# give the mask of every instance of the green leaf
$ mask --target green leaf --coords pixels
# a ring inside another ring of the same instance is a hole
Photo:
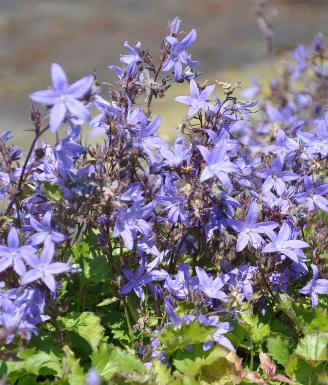
[[[101,345],[100,348],[92,353],[92,365],[96,368],[100,375],[106,379],[106,380],[110,380],[115,374],[123,372],[135,372],[146,373],[146,369],[142,362],[138,358],[132,354],[117,347],[111,346]]]
[[[318,331],[323,332],[328,332],[328,316],[327,311],[325,311],[319,308],[313,308],[309,309],[303,309],[299,313],[300,315],[306,323],[305,331],[308,332]]]
[[[41,351],[37,352],[33,349],[27,349],[22,351],[17,354],[19,361],[6,361],[7,370],[7,374],[12,378],[20,378],[22,374],[47,375],[54,375],[61,376],[62,370],[60,359],[52,352],[48,353]]]
[[[80,365],[80,361],[75,358],[74,354],[70,348],[67,345],[63,347],[63,351],[65,354],[65,356],[63,360],[63,368],[65,368],[65,372],[70,385],[79,385],[84,384],[85,380],[85,375],[83,369]]]
[[[43,187],[45,195],[49,200],[57,202],[61,200],[63,196],[62,195],[61,189],[59,185],[55,184],[47,183],[47,182],[43,184]]]
[[[254,326],[251,330],[251,333],[252,339],[255,344],[259,343],[264,342],[265,337],[267,337],[270,333],[270,328],[268,324],[259,323],[255,328]]]
[[[204,351],[202,346],[200,344],[199,346],[195,346],[192,352],[188,351],[178,351],[176,359],[172,360],[175,367],[182,374],[194,377],[202,373],[206,373],[206,375],[201,377],[205,379],[211,378],[213,380],[217,379],[226,374],[231,374],[232,367],[226,358],[230,351],[221,346],[217,345],[212,349]]]
[[[295,305],[294,301],[291,297],[284,293],[285,294],[280,294],[280,298],[281,300],[279,304],[279,309],[283,311],[294,323],[296,325],[302,330],[306,328],[306,323],[304,320],[300,315],[298,309]]]
[[[281,301],[279,307],[304,333],[308,333],[314,331],[328,332],[328,316],[327,311],[319,308],[307,308],[297,303],[290,297],[286,294],[280,294]]]
[[[163,350],[169,354],[174,352],[179,349],[185,348],[186,346],[195,344],[199,343],[203,343],[211,339],[216,329],[215,328],[201,325],[198,321],[194,321],[187,324],[183,324],[179,329],[175,330],[177,328],[173,325],[165,328],[159,337],[160,341],[163,346]]]
[[[98,307],[106,306],[116,302],[120,299],[116,297],[111,297],[113,298],[109,298],[105,299],[96,305]]]
[[[84,237],[83,241],[76,244],[72,247],[72,252],[75,257],[74,262],[79,263],[82,269],[84,277],[88,280],[95,283],[104,282],[108,281],[110,270],[110,265],[108,261],[106,256],[98,246],[97,248],[97,237],[95,231],[91,231],[89,234]]]
[[[293,355],[289,360],[287,365],[285,369],[285,374],[290,377],[294,380],[301,384],[308,385],[313,385],[313,368],[312,368],[303,360],[299,357],[295,355]]]
[[[256,343],[264,342],[265,337],[267,337],[270,333],[270,328],[268,324],[260,323],[258,317],[252,314],[248,313],[242,313],[241,317],[246,324],[250,326],[249,331],[253,343],[258,344]]]
[[[38,383],[36,379],[36,376],[35,376],[27,375],[29,376],[24,376],[24,377],[20,379],[17,385],[38,385]]]
[[[70,331],[76,333],[86,340],[94,351],[97,348],[103,337],[104,328],[101,326],[100,319],[95,314],[91,312],[77,313],[69,313],[69,316],[65,317],[58,317],[58,323],[62,331],[63,330]]]
[[[309,365],[315,367],[319,365],[323,362],[328,361],[328,352],[327,348],[328,340],[328,333],[312,333],[314,334],[309,334],[300,340],[298,345],[294,353],[302,357]]]
[[[291,341],[286,338],[282,337],[278,335],[274,337],[269,337],[267,341],[267,345],[269,354],[272,358],[280,364],[284,366],[286,365],[290,356],[292,351],[290,342]]]
[[[156,385],[175,385],[182,384],[180,380],[174,378],[169,369],[163,364],[159,361],[155,361],[153,365],[153,372],[155,376],[156,380]]]

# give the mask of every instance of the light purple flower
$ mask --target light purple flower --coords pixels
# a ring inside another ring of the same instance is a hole
[[[245,221],[238,220],[232,219],[227,219],[227,223],[237,232],[239,233],[237,240],[236,251],[239,252],[241,251],[250,243],[253,247],[257,249],[264,243],[264,239],[259,234],[264,234],[269,235],[278,225],[278,223],[271,221],[257,223],[258,213],[258,205],[256,201],[252,201],[248,209],[247,215]]]
[[[328,280],[324,279],[318,279],[318,268],[316,265],[312,264],[311,263],[311,267],[313,272],[313,276],[311,281],[301,289],[300,290],[301,293],[305,295],[311,295],[312,304],[313,308],[318,306],[318,294],[328,294]]]
[[[286,256],[296,263],[302,263],[299,258],[303,256],[302,248],[310,247],[309,244],[301,240],[293,239],[292,235],[292,231],[290,227],[287,223],[283,223],[277,236],[274,232],[268,234],[271,240],[271,242],[266,245],[262,250],[263,253],[271,253],[278,252],[281,254]]]
[[[143,207],[140,202],[135,202],[133,205],[126,209],[121,209],[117,214],[113,235],[116,237],[121,236],[123,240],[126,247],[130,250],[133,248],[134,241],[138,233],[150,238],[152,231],[152,225],[146,221],[153,213],[154,203],[151,203]]]
[[[238,172],[238,167],[230,161],[227,155],[227,150],[226,143],[223,139],[211,151],[204,146],[198,145],[197,147],[201,153],[206,165],[200,176],[200,181],[203,182],[216,176],[224,186],[230,190],[232,186],[228,173],[234,172]]]
[[[171,36],[167,36],[166,40],[170,45],[169,50],[169,54],[163,65],[162,70],[164,72],[170,71],[174,67],[174,81],[179,81],[182,77],[183,72],[182,67],[183,64],[193,68],[199,63],[196,61],[192,61],[190,55],[185,50],[192,45],[196,39],[197,34],[194,28],[185,38],[180,41],[175,37]],[[175,23],[174,29],[175,31],[177,26],[179,27],[180,23]]]
[[[155,135],[155,134],[159,128],[161,123],[161,119],[158,114],[152,121],[148,123],[146,117],[142,119],[140,128],[138,130],[137,136],[133,143],[133,147],[139,148],[143,150],[147,155],[151,163],[155,163],[156,159],[154,152],[158,152],[162,148],[168,146],[166,142],[161,138]]]
[[[309,176],[305,175],[304,178],[304,186],[305,192],[300,192],[294,195],[293,198],[298,204],[301,204],[310,211],[313,211],[317,207],[326,212],[328,212],[328,199],[322,196],[328,194],[328,183],[322,184],[315,187],[313,180]]]
[[[128,282],[120,291],[120,295],[125,295],[129,293],[133,290],[138,297],[143,301],[145,296],[142,286],[146,284],[151,282],[153,279],[150,273],[146,269],[145,261],[143,260],[140,265],[138,269],[134,273],[128,269],[122,269],[124,275]]]
[[[90,368],[88,372],[86,378],[86,385],[101,385],[101,380],[98,371],[94,368]]]
[[[197,84],[194,79],[190,79],[190,96],[179,96],[174,99],[181,103],[185,104],[189,106],[188,117],[189,119],[195,116],[198,111],[203,110],[211,109],[212,107],[211,103],[208,100],[216,85],[210,85],[205,88],[202,92],[200,92]]]
[[[199,282],[199,288],[208,298],[217,299],[221,300],[223,302],[227,302],[228,298],[226,294],[221,290],[229,280],[229,275],[222,275],[215,278],[215,279],[207,274],[202,268],[197,266],[195,269]]]
[[[252,283],[254,274],[258,271],[257,267],[245,265],[242,265],[232,270],[228,273],[230,277],[229,284],[230,288],[238,288],[241,293],[243,293],[244,297],[249,301],[253,298],[253,288]]]
[[[166,211],[168,211],[167,218],[170,223],[175,224],[179,221],[185,224],[188,224],[188,216],[184,206],[186,205],[186,200],[178,194],[177,188],[175,182],[171,178],[167,178],[163,186],[160,194],[155,197],[156,201],[165,208]]]
[[[270,169],[264,169],[260,170],[256,173],[260,178],[265,179],[262,188],[264,193],[265,192],[269,191],[273,188],[278,194],[280,196],[283,194],[286,188],[286,182],[290,182],[295,180],[299,178],[299,175],[292,172],[287,171],[283,171],[283,164],[278,156],[272,163]]]
[[[14,270],[17,274],[21,276],[25,274],[26,270],[24,260],[30,257],[34,257],[36,251],[33,247],[28,245],[20,246],[17,229],[13,225],[8,234],[7,242],[7,246],[0,245],[0,272],[4,272],[7,268],[12,266]]]
[[[131,47],[128,43],[129,42],[125,41],[124,44],[125,49],[127,49],[128,53],[127,55],[121,55],[120,60],[121,63],[127,64],[127,66],[126,71],[128,75],[133,76],[136,74],[137,70],[137,66],[142,63],[142,60],[140,54],[140,50],[141,44],[140,42],[136,42],[135,47]]]
[[[44,243],[52,242],[55,243],[62,242],[68,238],[66,236],[52,229],[51,222],[52,214],[49,209],[44,215],[41,223],[37,221],[34,217],[31,216],[30,223],[33,228],[37,233],[31,236],[29,240],[32,245],[38,245]]]
[[[190,153],[190,149],[185,146],[184,140],[182,137],[178,137],[175,142],[173,149],[173,151],[165,147],[160,147],[160,152],[164,159],[164,163],[167,165],[174,166],[178,166],[185,161],[189,162],[188,161],[189,158],[188,155]]]
[[[35,256],[27,257],[26,260],[28,264],[32,269],[25,273],[21,280],[21,285],[26,285],[39,279],[43,281],[49,289],[50,291],[55,292],[56,288],[56,284],[54,276],[61,273],[68,272],[71,270],[70,264],[66,263],[56,262],[52,262],[54,257],[54,244],[50,242],[51,243],[46,244],[42,252],[40,257]]]
[[[94,76],[87,76],[82,78],[78,81],[69,86],[67,77],[61,66],[59,64],[53,63],[51,67],[51,74],[53,89],[42,90],[32,93],[29,97],[36,102],[51,107],[51,110],[49,123],[51,132],[55,133],[60,125],[67,117],[74,120],[77,120],[81,123],[85,123],[91,118],[88,110],[84,104],[80,100],[90,91],[94,81]]]
[[[174,17],[173,19],[169,21],[168,26],[169,33],[173,36],[177,34],[179,30],[181,22],[181,19],[178,17]]]
[[[305,146],[305,152],[311,159],[314,155],[319,154],[322,159],[328,156],[328,132],[327,128],[328,124],[328,113],[326,113],[323,119],[321,119],[317,125],[315,133],[313,134],[309,132],[301,131],[297,132],[298,137],[301,139]]]

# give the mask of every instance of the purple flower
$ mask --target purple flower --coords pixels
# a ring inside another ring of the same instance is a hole
[[[136,138],[133,144],[133,147],[139,148],[143,150],[147,155],[151,163],[153,163],[157,160],[153,153],[154,151],[158,152],[162,147],[168,147],[167,143],[159,137],[154,135],[160,126],[161,120],[159,114],[154,120],[149,123],[148,124],[145,116],[143,120],[142,118],[141,126],[139,130]]]
[[[294,181],[299,178],[299,175],[288,171],[283,171],[283,164],[278,156],[272,163],[270,169],[264,169],[257,171],[257,175],[261,178],[265,180],[262,187],[264,192],[270,191],[273,188],[278,194],[280,196],[283,194],[286,188],[286,182]]]
[[[255,79],[253,79],[252,84],[252,86],[248,88],[244,89],[241,91],[241,95],[245,98],[253,98],[259,94],[260,90],[260,88],[257,80]]]
[[[190,273],[189,272],[190,266],[186,264],[182,264],[178,266],[178,271],[174,280],[168,274],[165,278],[165,286],[169,291],[172,294],[179,299],[183,300],[187,299],[189,293],[189,289],[196,286],[196,282],[195,278],[190,277]]]
[[[13,225],[8,234],[7,242],[7,246],[0,245],[0,272],[5,271],[8,267],[12,266],[16,273],[20,276],[24,275],[26,272],[26,268],[24,262],[27,258],[34,257],[36,251],[33,247],[28,245],[24,246],[20,246],[17,229]]]
[[[51,67],[51,74],[53,89],[42,90],[33,93],[29,96],[35,102],[52,107],[50,115],[50,119],[49,123],[51,132],[56,132],[61,123],[68,117],[73,120],[77,120],[82,123],[86,122],[91,118],[88,110],[80,100],[90,91],[94,81],[94,76],[86,76],[69,86],[66,75],[62,68],[59,64],[53,63]],[[68,112],[70,116],[66,116]]]
[[[179,81],[182,77],[182,64],[186,65],[192,68],[196,66],[199,63],[196,61],[192,61],[190,55],[185,50],[192,45],[196,39],[197,34],[194,28],[184,39],[180,41],[175,37],[171,36],[167,36],[166,40],[170,45],[169,54],[163,65],[162,70],[164,72],[170,71],[173,67],[175,72],[174,79],[175,81]],[[180,23],[175,23],[176,25],[180,25]],[[177,26],[174,26],[175,31]]]
[[[305,190],[304,192],[300,192],[294,195],[293,198],[298,204],[303,204],[305,208],[306,208],[310,211],[314,211],[316,206],[323,210],[323,211],[328,212],[328,200],[322,196],[328,194],[328,183],[322,184],[316,187],[312,180],[309,176],[305,175],[304,178],[304,186]]]
[[[293,239],[292,235],[292,231],[290,227],[287,223],[283,223],[277,236],[274,232],[267,233],[272,241],[266,245],[262,250],[263,253],[271,253],[278,252],[281,254],[286,256],[296,263],[300,263],[299,257],[303,256],[302,248],[310,247],[309,244],[301,240]]]
[[[253,298],[253,289],[252,282],[254,273],[256,273],[257,269],[255,266],[242,265],[230,271],[229,274],[230,277],[229,284],[232,288],[238,288],[243,294],[245,298],[249,301]]]
[[[311,267],[313,272],[313,276],[311,281],[301,289],[300,290],[301,293],[305,295],[311,295],[312,304],[313,308],[318,306],[318,294],[328,294],[328,280],[324,279],[318,279],[318,269],[316,265],[312,264],[311,263]]]
[[[296,80],[306,71],[307,67],[307,59],[310,55],[310,51],[306,49],[304,45],[300,45],[294,50],[293,55],[294,59],[295,58],[297,63],[292,73],[291,78],[294,82]]]
[[[40,279],[46,284],[50,291],[55,292],[56,288],[56,283],[54,277],[54,275],[70,271],[71,267],[69,263],[52,262],[54,255],[54,244],[50,242],[45,245],[40,257],[33,256],[26,258],[27,264],[33,268],[26,273],[25,273],[21,280],[21,284],[25,285]]]
[[[140,202],[135,202],[133,205],[126,209],[121,209],[117,214],[113,235],[116,237],[121,236],[123,240],[126,247],[130,250],[133,248],[134,239],[135,239],[138,233],[140,233],[145,236],[150,237],[152,232],[152,226],[146,220],[153,212],[154,205],[155,204],[151,203],[145,206],[141,206]]]
[[[297,134],[300,139],[304,142],[305,146],[305,153],[311,157],[318,153],[322,159],[328,156],[328,132],[327,128],[328,122],[328,113],[326,113],[323,119],[321,119],[317,125],[315,134],[303,131],[298,131]]]
[[[177,34],[179,30],[181,22],[181,19],[178,17],[174,17],[173,19],[169,21],[168,26],[169,33],[173,36]]]
[[[298,144],[297,140],[294,139],[287,136],[285,132],[283,130],[279,129],[276,135],[276,140],[274,145],[270,145],[265,147],[264,150],[266,152],[271,152],[275,154],[279,157],[281,162],[283,163],[287,155],[290,156],[299,148],[299,144]]]
[[[135,273],[128,269],[122,269],[123,274],[128,281],[128,283],[120,290],[120,294],[125,295],[133,290],[138,297],[143,301],[145,296],[144,292],[141,286],[145,284],[150,283],[153,279],[150,273],[147,272],[146,267],[144,259]]]
[[[52,215],[50,210],[45,213],[41,223],[37,221],[34,217],[31,216],[30,223],[33,228],[37,233],[31,236],[29,240],[32,245],[38,245],[44,243],[52,242],[55,243],[62,242],[68,238],[66,236],[58,232],[54,231],[51,225],[51,219]]]
[[[214,279],[207,274],[202,268],[197,266],[195,269],[199,282],[199,288],[208,298],[217,299],[221,300],[223,302],[227,302],[228,298],[226,294],[221,290],[224,286],[229,280],[229,275],[223,275],[219,276]]]
[[[168,211],[167,217],[169,222],[175,224],[179,221],[185,224],[188,224],[188,218],[187,213],[184,207],[186,204],[186,200],[179,195],[175,183],[171,178],[167,178],[162,188],[161,194],[156,196],[156,200],[160,205],[164,206],[166,211]]]
[[[212,107],[211,103],[208,100],[216,85],[211,85],[207,87],[201,92],[200,92],[197,84],[194,79],[190,79],[190,96],[179,96],[174,99],[181,103],[185,104],[189,106],[188,117],[190,119],[195,116],[197,112],[203,109],[211,109]]]
[[[86,385],[99,385],[101,384],[101,380],[98,371],[94,368],[90,368],[88,372],[86,378]]]
[[[36,288],[19,289],[2,290],[2,283],[0,283],[1,287],[0,294],[0,316],[1,334],[7,344],[11,343],[15,336],[16,335],[28,341],[31,337],[32,333],[37,334],[37,330],[36,325],[41,322],[48,320],[50,318],[44,315],[43,313],[45,305],[45,297],[43,293]]]
[[[258,213],[258,205],[256,201],[252,201],[248,209],[247,215],[245,221],[238,220],[232,219],[227,219],[227,223],[237,232],[239,233],[237,240],[236,251],[239,252],[243,250],[250,242],[254,248],[258,249],[264,242],[264,240],[259,234],[264,234],[269,235],[278,225],[278,223],[271,221],[257,223]]]
[[[197,147],[201,153],[206,165],[200,176],[200,181],[203,182],[216,176],[224,186],[230,190],[232,186],[228,173],[234,172],[238,172],[238,167],[230,161],[227,155],[227,150],[226,143],[223,139],[211,151],[204,146],[198,145]]]
[[[142,202],[144,199],[143,195],[144,191],[143,192],[142,184],[139,182],[135,182],[130,184],[126,190],[120,195],[120,200],[121,200],[125,202]]]
[[[128,53],[127,55],[121,55],[120,60],[121,63],[127,64],[127,66],[126,71],[129,76],[133,76],[136,74],[137,70],[137,66],[142,63],[142,60],[140,56],[140,51],[141,43],[137,41],[134,48],[129,45],[127,41],[125,41],[124,46],[127,49]]]
[[[174,166],[178,166],[185,161],[188,161],[188,155],[190,152],[190,148],[186,148],[185,145],[184,140],[182,137],[178,137],[176,140],[172,151],[165,147],[161,147],[160,152],[164,159],[164,163],[167,165]]]

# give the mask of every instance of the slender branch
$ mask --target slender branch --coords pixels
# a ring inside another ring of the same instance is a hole
[[[17,191],[8,206],[6,210],[5,215],[8,215],[15,201],[17,205],[17,196],[21,193],[22,189],[22,185],[25,180],[26,175],[25,174],[26,169],[29,161],[33,152],[35,145],[37,141],[41,136],[49,127],[49,125],[48,124],[45,128],[40,131],[35,133],[35,136],[32,142],[27,155],[24,162],[17,186]]]

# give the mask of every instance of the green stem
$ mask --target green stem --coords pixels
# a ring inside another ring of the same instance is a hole
[[[132,340],[133,334],[132,326],[131,324],[129,316],[128,311],[126,300],[126,299],[123,300],[124,312],[125,316],[128,327],[130,337]]]

